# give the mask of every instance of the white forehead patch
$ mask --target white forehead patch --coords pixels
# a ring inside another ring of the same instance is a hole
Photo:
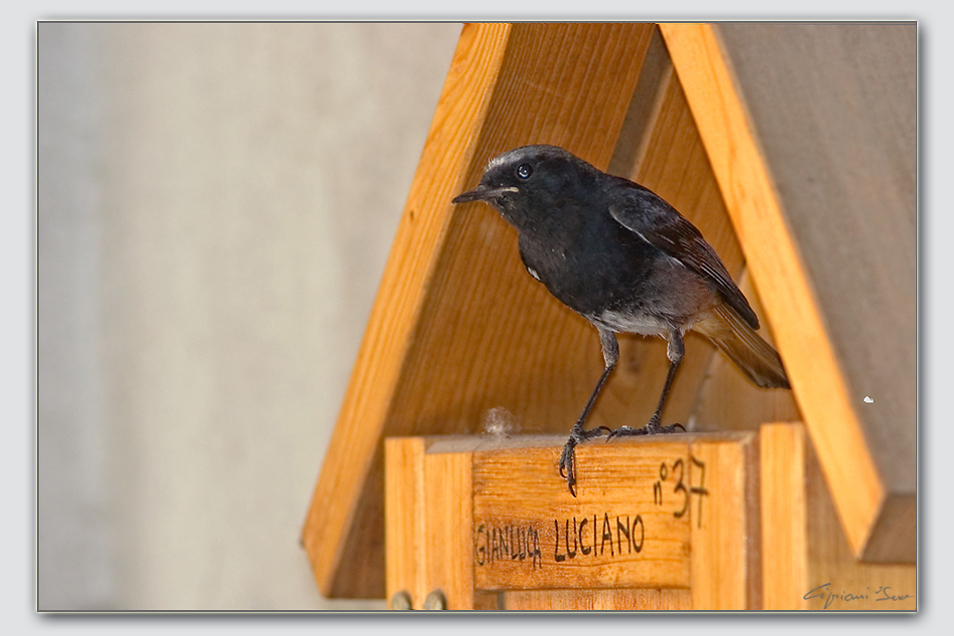
[[[512,155],[512,151],[510,152],[504,153],[493,158],[489,161],[485,169],[485,172],[489,171],[494,168],[502,165],[508,162]]]
[[[534,154],[534,147],[522,147],[508,151],[497,156],[490,160],[485,168],[485,172],[497,167],[503,166],[509,164],[513,164],[525,158]]]
[[[485,168],[485,172],[489,171],[493,169],[509,165],[515,165],[523,161],[529,160],[558,158],[566,160],[572,160],[577,159],[571,154],[562,148],[541,144],[519,147],[503,153],[491,159]],[[578,160],[576,160],[585,165],[590,165]]]

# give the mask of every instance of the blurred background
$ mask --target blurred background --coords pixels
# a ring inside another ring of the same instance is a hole
[[[378,284],[461,27],[447,23],[42,23],[37,26],[37,145],[38,610],[284,610],[385,608],[385,602],[328,601],[319,595],[299,535]]]

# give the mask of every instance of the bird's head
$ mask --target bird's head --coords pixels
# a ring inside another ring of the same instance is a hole
[[[520,230],[536,226],[559,212],[573,209],[591,197],[600,174],[593,166],[559,147],[548,145],[529,145],[508,151],[496,157],[489,162],[477,187],[452,199],[455,204],[476,201],[485,201],[501,212],[504,218]]]

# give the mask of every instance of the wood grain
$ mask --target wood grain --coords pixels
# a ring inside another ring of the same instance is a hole
[[[385,539],[388,558],[386,570],[386,595],[389,600],[401,591],[410,595],[412,607],[420,608],[427,593],[424,572],[423,546],[420,538],[424,535],[423,498],[425,440],[421,438],[398,438],[387,440],[385,444],[386,467],[385,492]]]
[[[474,521],[480,538],[499,531],[500,539],[478,541],[478,547],[494,545],[494,557],[488,556],[490,547],[478,554],[474,574],[476,588],[494,590],[580,590],[579,596],[561,596],[566,603],[591,602],[588,590],[611,588],[689,588],[692,609],[754,609],[762,604],[759,541],[759,508],[756,436],[747,432],[715,435],[683,435],[588,444],[578,449],[578,497],[572,498],[561,481],[553,479],[561,445],[531,439],[525,444],[474,452]],[[535,529],[541,549],[540,564],[513,558],[515,529]],[[640,550],[634,553],[617,530],[617,519],[634,528],[637,513],[640,517]]]
[[[704,485],[719,504],[711,507],[699,523],[691,524],[692,608],[696,610],[761,609],[760,541],[758,451],[753,434],[737,434],[736,438],[724,434],[711,443],[693,445],[692,454],[707,466]]]
[[[424,574],[429,590],[442,590],[447,600],[447,610],[475,609],[475,595],[473,553],[472,452],[437,452],[425,455],[424,504],[426,529],[423,550]]]
[[[810,590],[809,579],[806,491],[804,470],[808,449],[804,428],[800,425],[769,423],[761,427],[760,438],[762,504],[761,509],[762,535],[763,607],[767,610],[786,610],[805,609],[801,597]]]
[[[856,42],[873,55],[867,60],[852,52],[844,65],[845,30],[791,36],[814,25],[793,25],[784,29],[718,27],[727,47],[712,25],[664,24],[661,29],[694,116],[791,379],[793,388],[852,546],[856,553],[872,560],[909,560],[914,558],[916,435],[913,307],[913,211],[908,185],[913,182],[913,154],[907,152],[909,125],[901,125],[898,135],[887,137],[872,132],[882,124],[915,115],[908,107],[910,71],[904,53],[909,32],[895,38],[879,53],[877,39],[866,36]],[[863,210],[882,228],[894,228],[896,234],[833,233],[828,218],[841,214],[844,202],[855,216],[856,204],[868,202],[884,185],[892,190],[886,204]],[[904,95],[887,99],[898,109],[880,124],[863,114],[860,122],[847,122],[840,100],[849,99],[864,105],[888,86],[895,86]],[[844,124],[850,130],[842,153],[827,157],[817,146],[828,132]],[[879,387],[889,405],[860,412],[868,386]],[[855,277],[872,258],[884,258],[889,271],[878,265],[883,278]],[[817,264],[831,256],[842,265],[834,276]],[[858,178],[853,170],[869,157],[875,158],[867,177]],[[833,197],[820,203],[800,186],[806,184]],[[872,63],[876,73],[887,72],[875,82],[867,85]],[[861,255],[857,260],[832,254],[846,251]],[[884,296],[879,285],[896,274]],[[812,238],[826,233],[836,246]],[[878,175],[879,188],[871,188],[871,175]],[[807,223],[818,229],[793,233]],[[825,222],[819,227],[817,210],[823,209]],[[787,172],[794,171],[802,181],[792,181]],[[884,510],[892,512],[893,519],[881,519]],[[860,324],[859,336],[846,333]],[[792,113],[803,105],[809,115]],[[830,187],[845,188],[834,197]],[[899,365],[886,352],[899,354]],[[855,346],[865,353],[847,354]],[[829,46],[826,37],[841,43]]]
[[[532,591],[516,590],[503,593],[503,609],[514,610],[558,611],[563,610],[580,610],[584,611],[611,610],[670,611],[691,609],[690,591],[683,589],[576,589],[572,590],[536,590]]]
[[[672,436],[673,440],[637,440],[611,444],[596,442],[577,449],[578,472],[577,497],[573,497],[556,471],[562,443],[479,451],[474,454],[474,519],[478,554],[474,577],[478,588],[486,590],[617,587],[688,587],[690,582],[690,511],[678,518],[673,511],[683,509],[680,497],[657,505],[653,486],[660,478],[660,466],[689,463],[690,445],[687,436]],[[511,558],[527,541],[539,549],[539,555]]]
[[[515,233],[484,205],[451,206],[453,196],[474,184],[488,159],[502,151],[530,142],[559,144],[599,166],[607,166],[635,86],[652,31],[651,25],[633,24],[465,25],[442,93],[321,472],[302,536],[320,588],[326,596],[374,597],[384,594],[382,438],[387,434],[476,432],[490,407],[507,407],[524,430],[569,430],[602,368],[597,336],[585,321],[562,306],[526,274],[517,257]]]

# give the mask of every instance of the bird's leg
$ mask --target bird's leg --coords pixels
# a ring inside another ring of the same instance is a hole
[[[636,429],[626,426],[622,426],[609,434],[608,439],[620,436],[637,435],[644,435],[675,432],[676,428],[685,429],[680,423],[667,426],[661,426],[661,414],[670,390],[673,379],[684,355],[685,349],[681,332],[678,327],[672,326],[669,331],[668,337],[667,354],[670,364],[666,379],[655,412],[645,427]]]
[[[589,431],[584,430],[584,426],[589,414],[592,409],[601,390],[617,363],[619,358],[618,343],[614,333],[598,326],[605,366],[600,378],[576,423],[571,430],[569,438],[564,447],[561,456],[559,466],[559,474],[566,479],[571,495],[576,496],[574,486],[576,482],[575,467],[575,448],[577,444],[602,435],[603,429],[610,430],[605,427],[598,427]]]

